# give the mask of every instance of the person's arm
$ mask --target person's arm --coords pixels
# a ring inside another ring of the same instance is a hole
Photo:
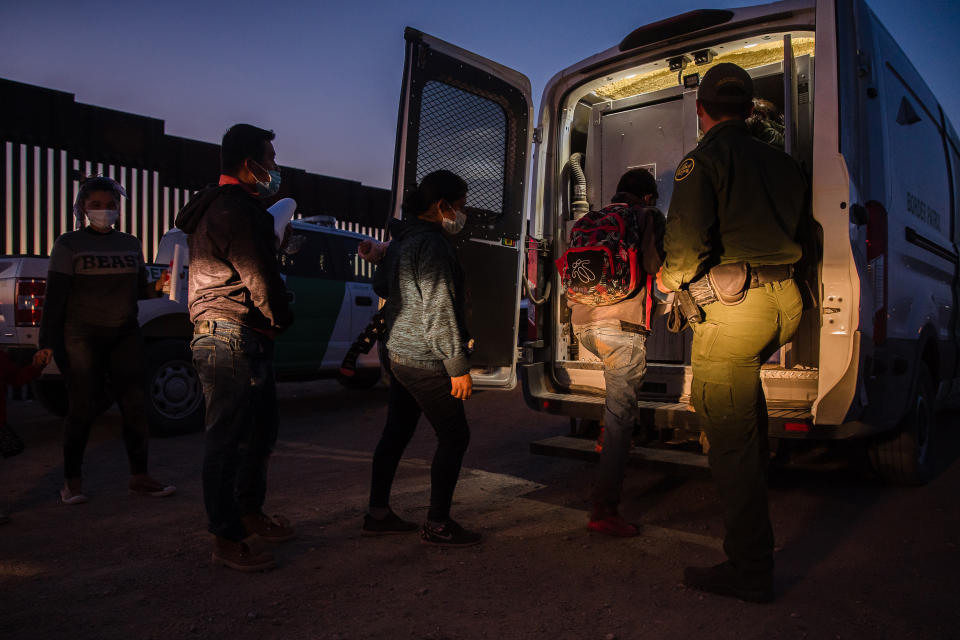
[[[713,170],[701,154],[694,154],[683,161],[676,172],[673,192],[667,217],[664,241],[665,258],[661,278],[663,285],[670,290],[679,290],[701,274],[702,266],[711,255],[710,236],[716,224],[716,210],[717,204]]]
[[[455,256],[451,250],[443,245],[442,237],[425,241],[421,246],[416,256],[415,271],[424,306],[422,324],[425,338],[436,358],[442,360],[447,373],[452,379],[469,374],[470,367],[462,339],[456,312]]]
[[[26,366],[21,367],[13,372],[13,376],[9,378],[11,386],[20,386],[28,383],[37,378],[50,361],[52,354],[49,349],[41,349],[34,354],[31,364]]]
[[[38,342],[41,349],[47,349],[62,350],[64,339],[63,334],[68,298],[73,281],[73,252],[64,242],[56,241],[52,250],[49,261],[43,307],[41,317]]]
[[[388,299],[391,294],[391,284],[396,267],[396,261],[395,256],[397,249],[394,245],[386,248],[383,258],[374,273],[372,285],[375,293],[382,299]]]
[[[644,221],[641,238],[642,266],[645,273],[654,276],[661,268],[664,256],[663,243],[665,228],[665,222],[663,214],[656,208],[651,207],[643,209]]]
[[[361,241],[358,245],[358,255],[364,260],[373,264],[379,264],[384,256],[391,241],[381,242],[374,240],[368,239]]]
[[[240,222],[234,217],[229,221],[225,215],[216,215],[208,231],[211,235],[219,234],[228,241],[224,245],[226,257],[238,274],[244,286],[249,290],[252,302],[270,323],[271,327],[274,331],[284,331],[292,322],[292,315],[285,286],[281,277],[273,246],[273,235],[259,234],[253,220],[244,220]]]
[[[157,288],[158,283],[149,281],[148,273],[143,255],[141,251],[138,257],[138,299],[148,299],[160,297],[161,291]]]

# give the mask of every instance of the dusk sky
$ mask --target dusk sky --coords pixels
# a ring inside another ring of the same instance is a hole
[[[530,78],[537,104],[547,81],[556,71],[613,45],[638,26],[694,9],[742,6],[756,2],[728,0],[545,2],[516,1],[460,2],[216,2],[169,0],[162,2],[36,1],[15,3],[3,0],[0,16],[0,77],[74,93],[76,101],[163,119],[168,134],[217,143],[225,128],[241,120],[277,131],[278,160],[286,165],[384,187],[390,186],[404,45],[402,31],[407,24],[520,71]],[[960,93],[957,70],[960,59],[960,3],[956,0],[867,0],[930,85],[956,128],[960,128]]]

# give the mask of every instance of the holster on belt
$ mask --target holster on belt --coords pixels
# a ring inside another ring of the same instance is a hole
[[[713,266],[707,273],[706,279],[713,290],[717,300],[722,304],[729,306],[737,305],[745,299],[747,290],[750,284],[750,273],[749,266],[744,261]]]
[[[759,287],[765,284],[789,279],[793,277],[794,269],[792,265],[766,265],[754,266],[744,262],[738,262],[713,266],[706,275],[689,284],[689,289],[696,302],[702,307],[715,301],[727,306],[736,306],[744,300],[749,289]]]
[[[738,262],[714,266],[704,275],[688,284],[687,289],[676,292],[668,314],[667,327],[671,332],[680,333],[687,324],[695,324],[704,321],[701,308],[716,302],[729,306],[740,304],[745,298],[749,288],[756,288],[768,283],[786,280],[793,277],[794,271],[793,265],[778,265],[752,266],[745,262]]]
[[[667,326],[668,330],[674,333],[680,333],[686,328],[687,324],[697,324],[703,320],[702,312],[689,290],[682,290],[674,292],[673,299],[667,318]]]

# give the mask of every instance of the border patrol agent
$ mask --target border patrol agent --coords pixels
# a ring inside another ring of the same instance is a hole
[[[797,227],[808,213],[807,179],[791,156],[751,136],[744,122],[752,111],[753,83],[746,71],[732,63],[722,63],[707,71],[698,91],[697,112],[704,135],[697,147],[678,165],[666,226],[665,245],[666,258],[658,283],[663,290],[703,289],[696,284],[708,281],[716,302],[699,298],[703,319],[693,324],[691,399],[709,443],[708,458],[724,510],[726,562],[712,568],[687,567],[683,580],[688,587],[754,602],[770,602],[773,597],[773,534],[768,512],[767,487],[768,447],[766,406],[760,381],[760,366],[795,334],[804,305],[793,277],[793,266],[803,255]]]

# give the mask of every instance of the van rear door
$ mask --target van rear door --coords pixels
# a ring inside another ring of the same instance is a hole
[[[453,240],[466,275],[467,324],[474,341],[471,371],[475,388],[512,388],[516,382],[517,327],[520,295],[522,248],[526,221],[525,196],[529,152],[532,136],[532,104],[530,84],[525,75],[410,28],[405,31],[406,51],[399,115],[393,183],[392,217],[400,217],[403,194],[427,174],[440,169],[452,170],[468,182],[467,225]]]

